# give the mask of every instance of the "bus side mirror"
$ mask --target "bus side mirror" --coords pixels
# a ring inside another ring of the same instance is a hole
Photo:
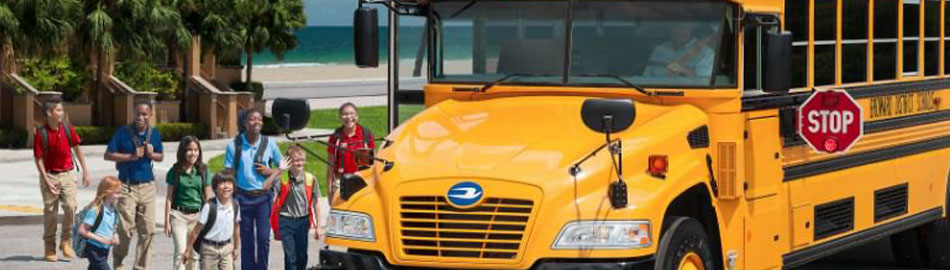
[[[354,36],[355,62],[357,66],[361,68],[372,67],[378,67],[379,57],[379,36],[378,13],[376,8],[368,7],[360,7],[355,11],[354,18]]]
[[[607,133],[620,132],[628,128],[632,123],[636,114],[635,107],[631,99],[588,99],[582,104],[581,113],[581,117],[585,125],[590,129],[599,133]]]
[[[764,37],[763,44],[764,51],[763,53],[762,80],[763,78],[762,87],[765,92],[788,92],[790,88],[792,39],[792,32],[785,31],[781,32],[773,31],[768,31]]]
[[[272,118],[282,132],[287,133],[303,129],[309,121],[310,115],[310,107],[307,100],[297,99],[278,98],[267,102],[265,108],[265,115]]]

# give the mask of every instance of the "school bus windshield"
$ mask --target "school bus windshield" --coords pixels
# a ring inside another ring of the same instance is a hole
[[[737,16],[733,5],[723,2],[675,2],[590,1],[570,3],[566,1],[442,1],[433,3],[431,13],[433,50],[432,83],[489,83],[512,74],[519,74],[506,80],[506,84],[549,85],[625,86],[617,76],[638,85],[650,87],[683,87],[706,88],[736,86],[736,46]]]

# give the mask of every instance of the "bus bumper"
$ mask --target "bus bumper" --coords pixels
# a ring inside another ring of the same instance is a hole
[[[530,269],[535,270],[640,270],[653,269],[654,259],[652,256],[647,258],[633,258],[626,260],[614,260],[606,261],[602,259],[593,259],[589,260],[579,259],[541,259]],[[374,254],[358,252],[341,252],[324,249],[320,251],[320,265],[310,269],[325,270],[385,270],[408,269],[408,268],[390,265],[378,254]],[[428,269],[426,268],[409,267],[412,269]],[[430,269],[439,269],[437,268],[427,268]]]

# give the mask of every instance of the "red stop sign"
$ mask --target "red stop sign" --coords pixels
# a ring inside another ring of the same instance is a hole
[[[798,133],[812,148],[819,152],[833,153],[846,151],[857,142],[863,134],[862,108],[847,92],[838,90],[828,90],[826,91],[816,91],[798,108]]]

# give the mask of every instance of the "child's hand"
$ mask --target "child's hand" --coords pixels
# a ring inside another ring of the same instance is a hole
[[[189,258],[192,252],[192,248],[188,247],[190,248],[186,248],[186,253],[185,251],[182,255],[182,264],[187,265],[188,263]]]
[[[282,159],[279,166],[280,171],[285,171],[289,170],[290,166],[291,166],[292,160],[290,156],[287,156]]]
[[[111,240],[111,245],[119,245],[120,243],[120,241],[118,235],[114,235]]]

